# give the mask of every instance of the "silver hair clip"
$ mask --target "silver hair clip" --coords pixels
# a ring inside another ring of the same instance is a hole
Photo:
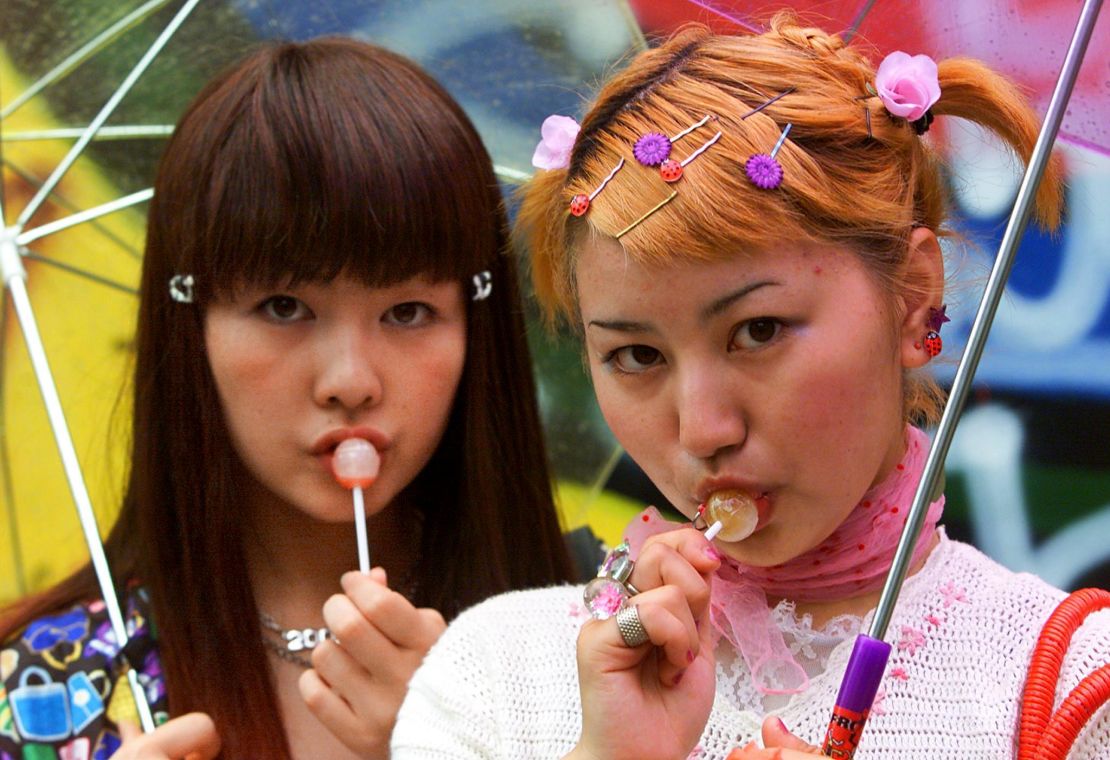
[[[169,283],[169,292],[172,299],[177,303],[190,304],[194,302],[194,288],[195,282],[192,274],[177,274],[170,278]]]
[[[472,301],[482,301],[487,299],[490,295],[492,291],[492,273],[488,270],[484,270],[472,276],[472,282],[474,286],[474,292],[472,296]]]

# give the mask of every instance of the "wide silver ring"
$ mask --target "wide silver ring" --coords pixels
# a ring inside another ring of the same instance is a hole
[[[626,646],[630,648],[636,648],[649,641],[650,637],[643,625],[636,605],[627,605],[618,612],[615,617],[619,633]]]

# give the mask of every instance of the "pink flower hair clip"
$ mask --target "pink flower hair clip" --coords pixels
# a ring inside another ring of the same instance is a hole
[[[571,153],[580,128],[578,122],[570,117],[553,114],[546,118],[541,127],[541,140],[537,145],[532,158],[532,163],[535,168],[547,170],[565,169],[569,166]]]
[[[884,58],[876,72],[875,83],[876,93],[891,116],[907,119],[918,135],[925,134],[934,119],[930,109],[939,99],[941,93],[936,62],[928,55],[910,55],[902,51],[894,51]]]

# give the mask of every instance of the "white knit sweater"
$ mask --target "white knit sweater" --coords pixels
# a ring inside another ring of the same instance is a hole
[[[1044,622],[1064,594],[1031,575],[1011,573],[968,545],[947,539],[941,530],[941,540],[920,572],[906,581],[887,636],[895,648],[856,758],[860,760],[1015,758],[1019,703],[1031,652]],[[393,735],[393,760],[463,758],[518,760],[560,758],[572,749],[582,729],[574,644],[584,616],[579,586],[503,594],[471,609],[454,621],[413,678]],[[776,613],[788,641],[811,673],[811,687],[782,704],[766,704],[752,687],[747,669],[723,639],[718,647],[717,692],[709,720],[691,759],[725,758],[730,750],[757,737],[764,714],[776,714],[795,734],[816,745],[822,739],[856,632],[871,619],[839,618],[817,633],[780,606]],[[1110,661],[1110,612],[1092,614],[1074,638],[1062,674],[1057,703],[1082,677]],[[1081,733],[1069,758],[1110,760],[1110,709],[1105,705]]]

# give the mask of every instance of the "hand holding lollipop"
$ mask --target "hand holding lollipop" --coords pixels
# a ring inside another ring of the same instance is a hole
[[[380,466],[380,456],[372,444],[362,438],[350,438],[339,444],[334,453],[332,465],[334,476],[339,483],[352,491],[360,571],[367,575],[370,570],[370,563],[366,527],[366,517],[362,489],[371,486],[376,479]]]

